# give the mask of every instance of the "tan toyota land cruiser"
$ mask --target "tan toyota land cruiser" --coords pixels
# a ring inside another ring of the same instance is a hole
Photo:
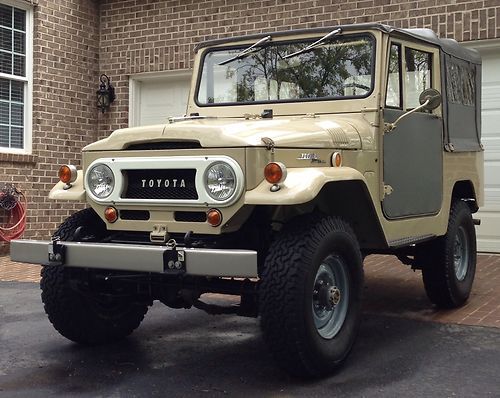
[[[105,139],[84,147],[82,171],[68,164],[59,170],[60,181],[49,194],[52,199],[86,201],[89,207],[70,216],[48,241],[19,240],[12,243],[11,250],[13,260],[42,264],[42,300],[51,323],[64,337],[82,344],[99,344],[123,338],[137,328],[154,299],[172,308],[198,308],[208,312],[260,316],[263,334],[280,365],[292,374],[304,377],[327,375],[344,361],[355,341],[360,318],[364,256],[374,253],[392,254],[421,272],[430,301],[440,307],[460,307],[468,298],[474,278],[476,261],[475,214],[483,201],[483,150],[480,138],[480,103],[481,61],[478,53],[424,29],[397,29],[378,24],[364,24],[266,34],[209,41],[198,46],[186,116],[169,119],[162,125],[117,130]],[[207,302],[203,295],[213,292],[241,296],[240,305],[222,306]]]

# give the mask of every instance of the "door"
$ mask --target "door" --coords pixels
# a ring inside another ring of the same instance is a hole
[[[390,219],[396,219],[414,216],[435,214],[440,210],[442,201],[442,174],[443,170],[442,157],[442,136],[443,126],[440,107],[433,111],[418,111],[402,119],[394,130],[383,135],[383,176],[386,194],[382,203],[385,216]],[[384,112],[384,123],[392,123],[407,111],[419,106],[419,95],[424,89],[432,87],[439,88],[439,84],[432,70],[438,70],[438,50],[421,48],[417,46],[393,42],[390,48],[390,52],[387,91]]]
[[[166,123],[171,116],[176,117],[182,116],[186,113],[187,103],[190,85],[191,71],[175,71],[156,74],[143,74],[130,77],[130,96],[129,127]]]

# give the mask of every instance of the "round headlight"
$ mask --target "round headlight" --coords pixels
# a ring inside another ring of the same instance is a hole
[[[232,196],[236,189],[236,176],[234,170],[227,163],[219,162],[211,165],[207,170],[205,176],[205,183],[208,195],[218,201],[222,201],[226,200]]]
[[[115,183],[115,179],[112,170],[107,166],[103,164],[99,164],[92,167],[89,172],[87,180],[89,189],[95,197],[102,199],[108,197],[112,192],[114,188]]]

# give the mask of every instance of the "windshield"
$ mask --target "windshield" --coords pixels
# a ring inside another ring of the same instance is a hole
[[[336,37],[308,51],[299,53],[284,59],[287,54],[292,54],[311,44],[314,40],[295,42],[269,43],[229,62],[226,61],[239,54],[245,47],[229,49],[216,49],[207,53],[203,59],[202,71],[197,93],[197,103],[201,105],[218,104],[243,104],[267,102],[293,101],[319,99],[335,99],[365,97],[371,92],[373,83],[373,59],[374,47],[373,38],[368,35],[353,35],[342,37]]]

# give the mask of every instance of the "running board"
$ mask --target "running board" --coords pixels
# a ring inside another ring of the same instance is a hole
[[[426,235],[414,237],[407,237],[390,241],[388,242],[390,248],[395,249],[400,248],[414,244],[422,243],[433,239],[437,236],[433,234],[429,234],[431,235]]]

